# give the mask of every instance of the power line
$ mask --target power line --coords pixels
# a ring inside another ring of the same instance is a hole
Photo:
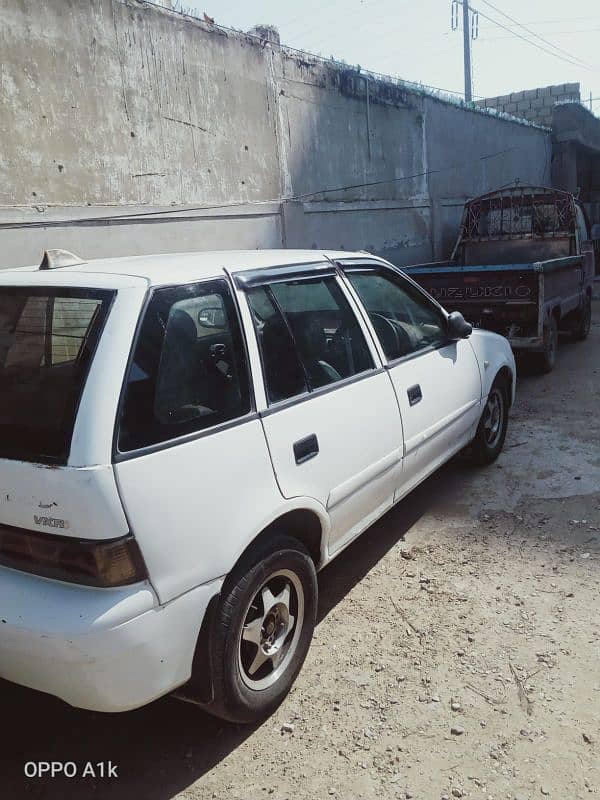
[[[548,40],[536,33],[526,26],[496,6],[488,0],[480,0],[484,3],[531,35],[535,37],[545,44],[565,55],[569,58],[578,61],[583,64],[583,62],[575,56],[567,51],[557,46]]]
[[[526,24],[533,25],[539,25],[554,24],[567,21],[570,22],[578,21],[597,20],[597,15],[595,16],[571,17],[557,18],[549,20],[538,20],[529,22]]]
[[[563,56],[556,52],[549,50],[536,42],[520,34],[516,31],[509,28],[497,20],[489,16],[483,12],[479,12],[481,16],[516,37],[544,52],[570,64],[579,68],[585,68],[594,71],[598,71],[597,69],[581,62],[571,60]]]
[[[566,31],[567,30],[559,31],[553,31],[553,35],[558,36],[568,35],[585,34],[596,33],[600,31],[600,28],[596,27],[597,28],[590,28]],[[485,37],[480,37],[480,41],[494,41],[504,39],[508,39],[512,36],[503,36]]]

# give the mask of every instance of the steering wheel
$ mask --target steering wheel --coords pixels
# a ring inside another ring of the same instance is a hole
[[[391,320],[379,313],[371,312],[369,316],[386,355],[388,359],[396,358],[402,355],[400,339],[398,330]]]

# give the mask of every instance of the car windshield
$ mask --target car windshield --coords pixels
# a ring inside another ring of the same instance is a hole
[[[67,463],[76,413],[93,352],[114,293],[102,290],[25,287],[1,287],[0,292],[0,457],[45,463]]]

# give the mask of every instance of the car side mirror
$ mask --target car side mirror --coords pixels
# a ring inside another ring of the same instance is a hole
[[[472,325],[466,321],[461,313],[457,311],[453,311],[448,315],[447,322],[447,331],[448,337],[452,340],[464,339],[469,337],[472,332]]]

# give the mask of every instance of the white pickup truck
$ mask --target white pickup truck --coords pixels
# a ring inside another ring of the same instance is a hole
[[[449,314],[411,280],[385,261],[362,253],[299,251],[213,252],[84,261],[63,251],[52,251],[38,267],[3,271],[0,277],[0,677],[58,696],[74,706],[103,711],[131,710],[173,690],[227,719],[246,722],[268,714],[283,698],[299,672],[312,638],[317,606],[316,572],[447,459],[465,448],[477,463],[491,462],[502,449],[515,388],[515,365],[508,341],[492,333],[472,330],[459,314]]]

